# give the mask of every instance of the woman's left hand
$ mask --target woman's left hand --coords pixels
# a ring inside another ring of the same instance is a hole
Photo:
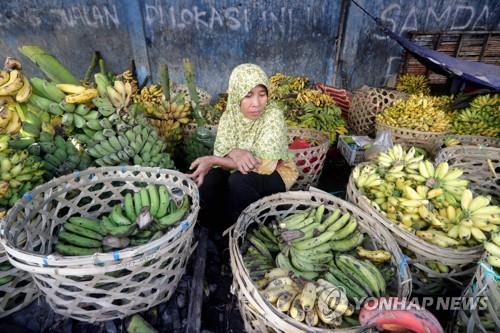
[[[195,181],[199,188],[199,186],[201,186],[207,173],[208,173],[214,164],[213,161],[212,156],[205,156],[197,158],[195,161],[194,160],[191,164],[189,169],[191,170],[196,168],[196,170],[191,174],[186,175],[191,178]]]

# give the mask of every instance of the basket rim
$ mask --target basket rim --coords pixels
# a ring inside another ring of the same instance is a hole
[[[395,235],[394,237],[398,243],[400,238],[404,238],[405,242],[411,241],[417,244],[423,243],[430,248],[431,252],[435,255],[442,252],[442,257],[456,257],[463,258],[464,255],[480,257],[483,253],[484,248],[480,245],[464,249],[446,248],[440,247],[424,240],[400,227],[399,225],[390,221],[377,211],[359,190],[356,186],[353,179],[353,173],[351,173],[347,187],[352,189],[352,192],[361,200],[365,203],[369,210],[368,213],[384,225],[385,228],[390,230],[391,233]],[[369,163],[369,161],[358,165],[357,167],[360,167]],[[394,232],[395,228],[399,233]]]
[[[376,223],[377,221],[359,207],[350,202],[341,199],[327,193],[307,191],[289,191],[287,192],[279,193],[265,197],[253,203],[246,208],[239,217],[236,223],[228,229],[229,235],[229,244],[231,260],[231,269],[233,265],[233,261],[242,268],[241,272],[250,280],[247,268],[244,264],[242,255],[238,245],[238,240],[245,235],[236,234],[236,226],[240,224],[245,215],[251,215],[246,212],[253,210],[263,202],[270,201],[277,199],[284,199],[288,201],[301,200],[309,200],[313,197],[318,198],[322,198],[332,202],[339,207],[350,209],[363,217]],[[263,303],[269,308],[272,313],[287,324],[292,326],[301,332],[311,332],[311,327],[288,316],[278,311],[274,306],[264,299],[252,281],[252,287],[258,292],[248,291],[255,298],[259,298],[258,303]],[[402,281],[398,290],[398,294],[403,291],[405,286],[410,289],[407,298],[411,293],[411,272],[407,262],[405,261],[398,265],[398,270]],[[398,250],[398,256],[404,258],[402,251],[394,236],[384,228],[380,230],[387,237],[394,240],[394,243]],[[343,329],[335,330],[313,327],[315,332],[343,332]],[[238,274],[233,273],[233,283],[240,284]],[[360,329],[364,326],[354,326],[349,328],[344,332],[353,332],[352,330]],[[240,285],[239,288],[244,289],[244,285]]]
[[[188,177],[184,174],[178,171],[169,169],[163,169],[158,167],[128,166],[124,166],[102,167],[95,167],[76,172],[53,179],[36,187],[31,191],[24,195],[8,212],[4,220],[0,226],[0,243],[9,257],[9,261],[15,266],[10,256],[15,258],[22,257],[22,261],[29,266],[42,266],[46,267],[55,266],[77,266],[90,265],[94,266],[106,264],[113,265],[117,263],[117,258],[122,262],[126,259],[132,259],[137,256],[156,250],[168,245],[193,228],[196,223],[195,218],[197,217],[199,206],[199,191],[194,191],[191,195],[193,199],[194,207],[191,212],[184,220],[176,223],[177,226],[155,241],[117,251],[102,253],[96,253],[92,255],[82,256],[65,256],[53,253],[46,255],[33,253],[23,249],[18,249],[5,233],[5,225],[16,215],[23,205],[27,204],[31,201],[31,197],[46,190],[51,188],[54,182],[64,183],[65,181],[80,177],[92,175],[98,173],[121,171],[121,173],[138,171],[141,172],[149,172],[159,174],[171,174],[179,177],[186,181],[195,188],[197,188],[196,184]],[[29,263],[26,259],[31,259]]]
[[[308,128],[292,127],[288,127],[288,135],[292,134],[295,131],[303,131],[310,132],[316,135],[321,138],[320,140],[320,144],[312,146],[308,148],[293,149],[289,148],[288,149],[292,152],[296,154],[296,153],[300,153],[308,151],[314,148],[317,148],[324,147],[328,148],[330,144],[329,138],[326,132]]]
[[[447,135],[447,134],[451,133],[449,130],[445,131],[438,132],[426,131],[420,131],[418,130],[401,127],[396,127],[385,124],[380,122],[376,120],[375,124],[378,130],[378,127],[384,127],[388,128],[392,130],[396,130],[400,131],[402,130],[407,131],[414,134],[423,134],[437,136]]]

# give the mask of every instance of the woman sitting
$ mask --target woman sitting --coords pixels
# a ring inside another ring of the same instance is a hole
[[[267,75],[259,66],[252,64],[241,64],[234,69],[229,78],[227,107],[220,120],[214,147],[214,155],[200,157],[191,164],[190,169],[195,171],[189,176],[199,185],[200,199],[200,222],[213,229],[222,230],[235,222],[240,214],[247,206],[265,196],[288,190],[298,177],[298,172],[288,147],[287,127],[282,110],[276,107],[272,102],[268,103],[269,88]]]

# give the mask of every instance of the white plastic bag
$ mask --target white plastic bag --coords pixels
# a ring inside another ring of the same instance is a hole
[[[365,161],[374,160],[377,156],[379,152],[383,152],[392,147],[393,143],[392,139],[392,135],[390,131],[381,131],[377,133],[375,140],[371,146],[371,147],[366,150],[364,154]]]

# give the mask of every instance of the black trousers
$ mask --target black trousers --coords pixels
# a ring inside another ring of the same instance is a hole
[[[245,175],[237,171],[232,173],[221,168],[212,168],[205,177],[203,183],[199,189],[201,210],[200,208],[199,219],[202,225],[214,231],[223,231],[234,223],[242,211],[250,204],[266,196],[280,192],[286,191],[285,185],[280,175],[275,171],[269,175],[262,175],[252,172]]]

